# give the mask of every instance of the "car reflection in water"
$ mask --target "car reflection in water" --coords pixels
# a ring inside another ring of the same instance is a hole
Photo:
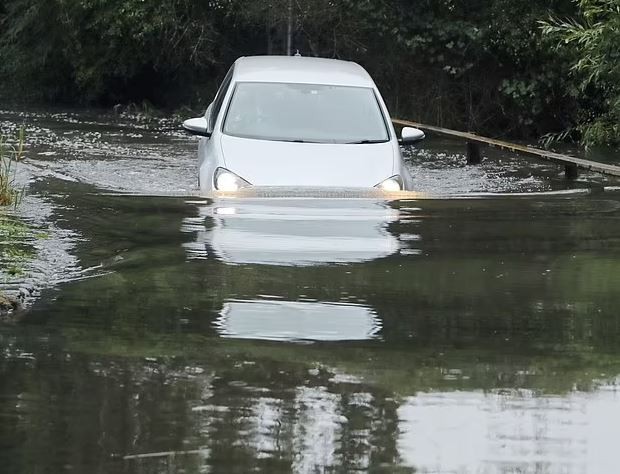
[[[214,257],[231,264],[257,264],[297,266],[361,262],[388,256],[399,251],[399,241],[387,231],[387,225],[398,220],[400,214],[385,203],[367,199],[231,199],[215,201],[212,206],[200,207],[200,217],[185,220],[185,231],[196,232],[196,242],[186,244],[188,258],[195,259]]]
[[[196,233],[195,241],[185,245],[189,259],[214,259],[233,265],[249,264],[302,267],[362,262],[385,257],[398,252],[400,248],[399,240],[387,230],[387,226],[399,219],[399,212],[384,202],[370,199],[263,199],[231,199],[215,201],[212,205],[200,207],[199,217],[186,219],[183,230]],[[298,296],[301,301],[291,301],[291,295],[269,299],[259,295],[238,299],[232,296],[224,301],[219,317],[214,323],[215,330],[223,337],[288,341],[314,340],[319,341],[349,341],[379,338],[381,322],[374,310],[358,302],[317,301]]]
[[[215,324],[216,329],[221,336],[244,339],[256,339],[290,341],[299,340],[336,341],[373,339],[378,337],[381,325],[374,311],[362,305],[355,305],[331,303],[254,300],[242,301],[226,301],[220,317]]]

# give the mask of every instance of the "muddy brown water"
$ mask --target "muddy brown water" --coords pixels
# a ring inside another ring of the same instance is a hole
[[[465,167],[460,144],[433,139],[411,152],[408,160],[422,197],[402,200],[275,198],[211,199],[196,194],[195,140],[172,131],[167,121],[142,124],[136,117],[118,117],[89,112],[5,112],[0,113],[0,129],[9,134],[24,123],[29,137],[28,159],[19,172],[28,194],[15,216],[43,235],[22,242],[34,255],[21,276],[3,275],[5,288],[37,287],[27,312],[0,324],[0,463],[2,473],[335,472],[518,473],[615,473],[620,422],[620,191],[617,181],[588,174],[567,183],[557,167],[491,151],[481,167]]]

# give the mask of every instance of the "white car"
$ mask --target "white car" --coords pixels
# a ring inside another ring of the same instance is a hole
[[[398,140],[386,106],[374,82],[367,72],[356,63],[331,59],[291,56],[240,57],[232,66],[203,117],[186,120],[183,124],[184,130],[202,137],[199,144],[199,187],[204,192],[217,191],[234,192],[247,187],[377,188],[387,191],[412,190],[412,179],[403,162],[399,144],[414,143],[424,138],[423,131],[412,128],[403,128],[402,140]]]

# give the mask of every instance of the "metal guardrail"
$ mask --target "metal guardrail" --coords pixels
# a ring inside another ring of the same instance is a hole
[[[620,166],[608,164],[587,160],[528,146],[516,144],[500,140],[479,136],[473,133],[457,131],[400,119],[391,119],[394,124],[400,126],[409,126],[437,133],[443,135],[466,140],[467,146],[467,163],[474,164],[480,163],[481,159],[479,145],[483,144],[518,153],[521,153],[563,165],[564,165],[567,178],[576,178],[578,174],[578,169],[582,169],[608,175],[616,176],[620,176]]]

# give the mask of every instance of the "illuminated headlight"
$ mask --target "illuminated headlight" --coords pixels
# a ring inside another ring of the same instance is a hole
[[[215,173],[214,178],[214,186],[216,190],[221,191],[225,191],[229,192],[238,190],[246,187],[251,186],[251,184],[235,174],[228,170],[224,168],[218,168]]]
[[[403,183],[402,179],[399,175],[395,175],[383,181],[375,186],[375,187],[380,189],[384,191],[391,192],[399,191],[403,190]]]

